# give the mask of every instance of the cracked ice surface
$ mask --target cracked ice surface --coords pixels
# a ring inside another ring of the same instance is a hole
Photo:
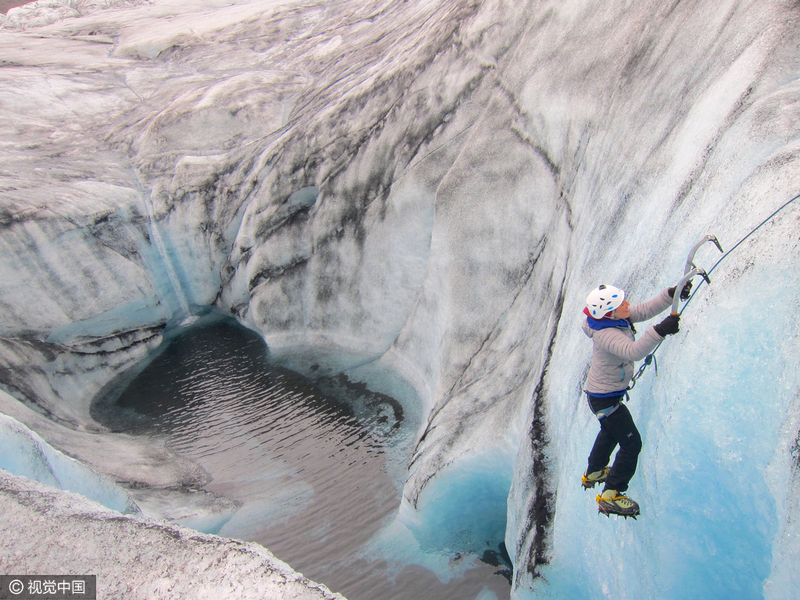
[[[191,479],[196,475],[130,440],[115,441],[89,420],[88,403],[102,386],[158,344],[165,324],[212,302],[263,334],[275,358],[296,369],[373,381],[372,366],[390,367],[414,386],[421,425],[403,489],[405,502],[394,527],[417,532],[410,545],[449,539],[423,529],[427,522],[446,528],[448,509],[470,499],[457,479],[465,473],[509,487],[506,542],[515,565],[515,597],[681,597],[701,590],[704,597],[789,597],[797,587],[798,532],[797,206],[790,206],[721,264],[685,312],[682,331],[659,350],[660,378],[642,378],[630,404],[646,442],[631,495],[644,506],[638,524],[595,519],[593,501],[576,485],[596,428],[580,394],[591,347],[578,327],[585,293],[600,282],[616,283],[632,298],[648,298],[679,278],[688,249],[704,233],[716,233],[726,250],[799,190],[798,151],[797,7],[780,1],[754,3],[568,2],[302,2],[250,1],[73,2],[52,0],[14,9],[0,25],[0,191],[0,296],[3,385],[36,410],[8,400],[3,409],[67,453],[92,464],[90,448],[107,448],[115,477],[141,483]],[[704,248],[697,263],[708,268],[718,256]],[[480,531],[481,514],[457,526]],[[153,468],[138,468],[129,451]]]

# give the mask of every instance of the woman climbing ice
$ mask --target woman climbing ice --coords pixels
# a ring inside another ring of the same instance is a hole
[[[668,336],[679,331],[679,315],[672,314],[658,324],[647,329],[637,341],[634,323],[651,319],[672,305],[675,288],[669,288],[651,300],[642,304],[630,305],[623,290],[609,285],[601,285],[588,295],[584,312],[587,318],[583,325],[584,332],[593,340],[593,355],[585,389],[591,409],[600,422],[600,430],[588,459],[588,467],[582,478],[582,485],[588,489],[601,482],[605,484],[604,491],[597,498],[599,512],[634,517],[639,514],[639,505],[624,494],[635,472],[642,441],[629,410],[621,403],[627,393],[634,371],[634,361],[643,359]],[[689,297],[691,284],[687,283],[680,293],[683,300]],[[611,455],[618,444],[619,448],[612,466],[608,468]]]

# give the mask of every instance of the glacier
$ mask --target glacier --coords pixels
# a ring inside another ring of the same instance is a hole
[[[0,438],[0,469],[37,481],[53,487],[77,493],[110,509],[125,514],[141,515],[139,508],[130,496],[107,476],[100,475],[83,464],[68,457],[56,450],[30,429],[12,417],[0,413],[0,430],[3,434]]]
[[[441,580],[462,575],[464,566],[446,558],[499,533],[514,565],[511,598],[797,598],[800,549],[800,427],[798,287],[799,202],[790,203],[728,255],[704,246],[695,261],[713,272],[683,313],[680,333],[667,340],[631,394],[630,406],[645,442],[630,493],[644,511],[638,522],[598,518],[593,497],[578,485],[597,426],[581,395],[592,347],[580,330],[584,298],[599,282],[622,286],[630,299],[646,299],[680,279],[688,250],[704,234],[715,234],[727,251],[800,191],[798,4],[782,0],[702,2],[457,1],[123,0],[40,0],[0,15],[0,383],[0,410],[45,443],[130,490],[149,488],[178,504],[170,490],[204,484],[199,467],[162,446],[104,430],[90,415],[91,400],[119,375],[138,368],[174,329],[212,305],[262,335],[274,361],[312,377],[342,375],[400,400],[417,427],[409,450],[395,458],[401,509],[367,550],[431,569]],[[46,515],[71,511],[77,496],[2,474],[3,507],[20,523],[45,514],[2,564],[13,570],[47,527]],[[233,552],[211,535],[206,559],[188,558],[193,534],[181,529],[163,549],[189,564]],[[145,523],[92,505],[99,527]],[[171,581],[141,583],[151,597],[168,597]],[[205,498],[196,512],[226,510]],[[34,508],[16,504],[21,485]],[[255,569],[229,554],[233,570]],[[84,537],[87,557],[103,555]],[[53,567],[41,556],[27,566]]]

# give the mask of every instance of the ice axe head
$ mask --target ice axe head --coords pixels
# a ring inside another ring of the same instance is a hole
[[[694,266],[695,268],[694,261],[695,254],[702,245],[708,242],[713,242],[719,250],[720,252],[724,252],[719,241],[714,235],[709,234],[702,237],[692,248],[688,256],[685,266],[684,273],[687,275]]]
[[[706,271],[697,267],[695,267],[687,272],[677,285],[676,284],[671,313],[674,315],[679,315],[678,307],[680,299],[679,290],[682,290],[684,285],[691,280],[694,276],[698,275],[702,276],[705,281],[710,284],[710,279]]]

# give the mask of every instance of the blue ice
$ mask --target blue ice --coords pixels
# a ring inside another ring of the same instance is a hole
[[[13,474],[35,480],[46,485],[80,494],[120,513],[140,515],[140,511],[129,495],[109,478],[97,473],[83,464],[65,455],[52,447],[37,434],[12,417],[0,413],[0,468]]]

